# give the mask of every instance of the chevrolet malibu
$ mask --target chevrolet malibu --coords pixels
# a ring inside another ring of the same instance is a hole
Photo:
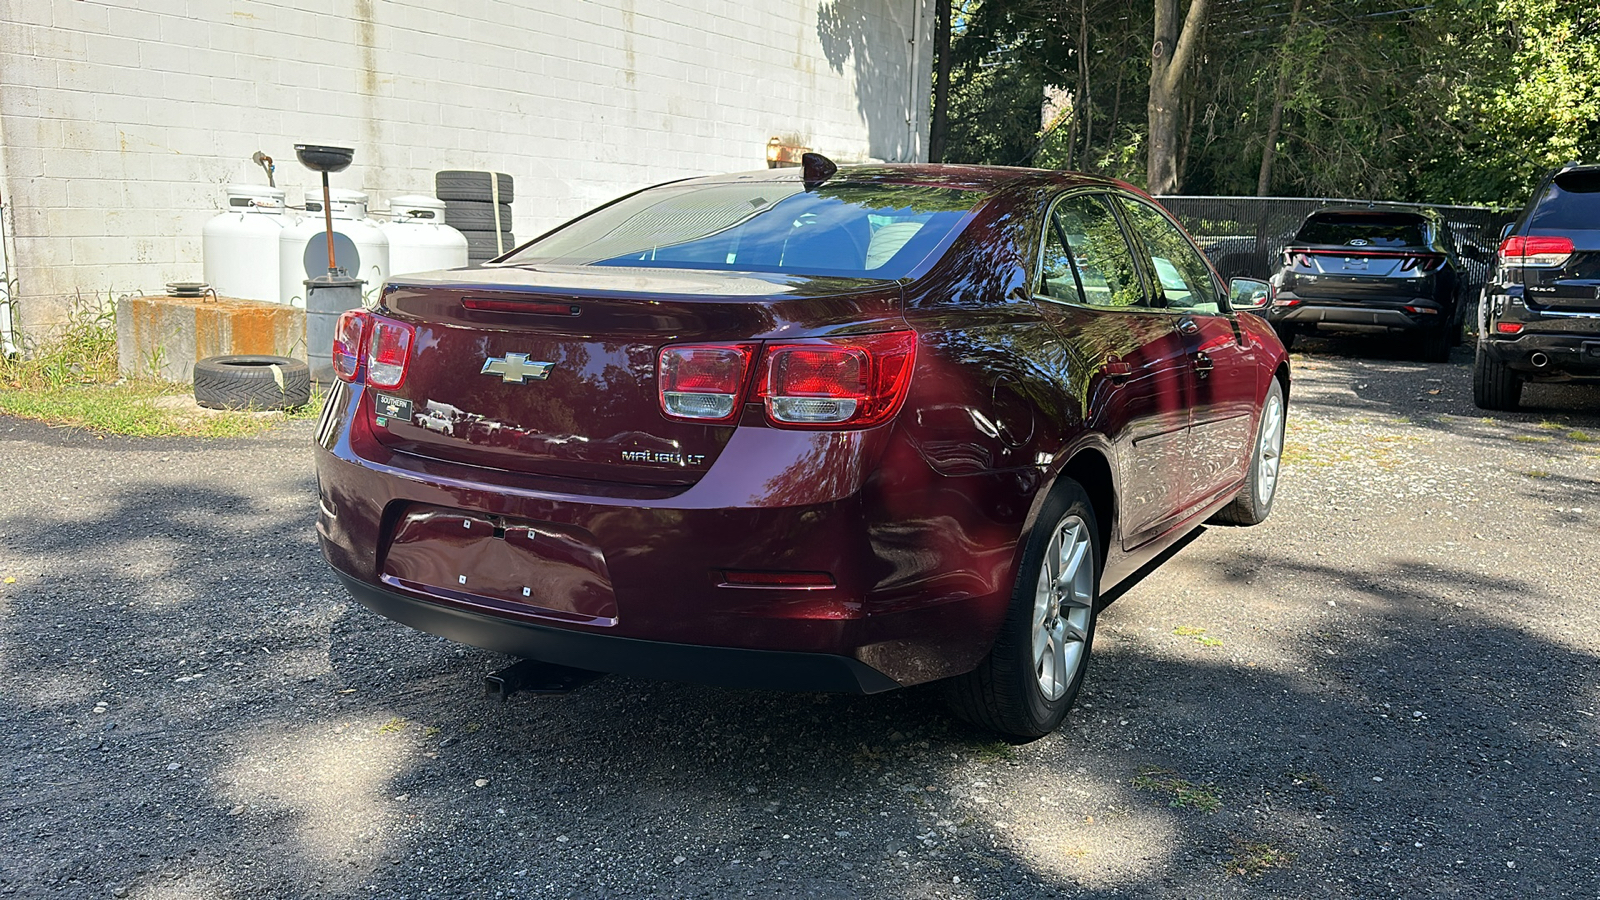
[[[1085,678],[1101,596],[1207,519],[1252,525],[1269,515],[1278,479],[1290,374],[1284,349],[1264,319],[1236,311],[1267,293],[1261,282],[1223,283],[1181,227],[1151,198],[1125,184],[1065,172],[928,165],[839,167],[808,154],[804,167],[672,182],[630,194],[562,226],[485,267],[390,279],[373,307],[344,314],[331,352],[337,378],[317,433],[320,545],[355,599],[393,620],[468,644],[577,669],[743,687],[871,693],[942,680],[957,715],[1019,740],[1045,735],[1061,722]]]

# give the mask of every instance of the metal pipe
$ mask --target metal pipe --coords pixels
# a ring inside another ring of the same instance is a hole
[[[1535,352],[1529,358],[1530,363],[1537,368],[1545,368],[1549,363],[1549,358],[1544,352]]]
[[[328,259],[328,274],[333,275],[338,274],[335,251],[335,246],[331,214],[331,204],[328,172],[324,169],[321,174],[323,197],[323,208],[325,216],[325,222]]]

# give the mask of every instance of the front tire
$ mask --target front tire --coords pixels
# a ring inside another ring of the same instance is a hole
[[[1224,524],[1248,526],[1258,524],[1266,519],[1271,512],[1279,477],[1286,424],[1286,412],[1281,383],[1274,378],[1264,401],[1246,483],[1232,502],[1214,515],[1212,521]]]
[[[1054,489],[1030,535],[1008,613],[989,655],[974,671],[950,681],[948,697],[955,715],[1013,740],[1026,741],[1042,737],[1058,727],[1075,700],[1087,671],[1097,615],[1101,561],[1100,536],[1092,503],[1080,484],[1065,478]]]
[[[1508,367],[1485,352],[1480,345],[1476,352],[1473,385],[1474,402],[1479,408],[1496,411],[1514,411],[1519,408],[1524,379]]]

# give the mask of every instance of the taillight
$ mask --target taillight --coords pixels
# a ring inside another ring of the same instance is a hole
[[[387,389],[397,388],[403,383],[409,363],[415,330],[410,325],[372,314],[368,345],[366,372],[366,383],[370,386]]]
[[[1512,236],[1501,242],[1499,250],[1502,264],[1508,266],[1535,267],[1556,267],[1565,264],[1574,251],[1574,244],[1569,238],[1555,236]]]
[[[727,343],[668,346],[661,351],[657,368],[661,410],[670,418],[714,424],[735,422],[745,399],[750,369],[760,351],[759,369],[749,399],[762,401],[770,424],[798,428],[865,428],[885,422],[897,412],[908,393],[916,342],[916,333],[905,331],[853,337],[799,339],[767,343]]]
[[[342,313],[336,323],[331,355],[335,376],[346,382],[354,382],[359,375],[369,319],[369,315],[365,310],[357,309]]]
[[[1433,255],[1416,255],[1405,257],[1401,264],[1401,271],[1409,271],[1415,269],[1419,269],[1424,272],[1431,272],[1442,267],[1444,260],[1443,256]]]
[[[756,389],[772,424],[791,427],[871,427],[895,415],[908,392],[917,336],[907,331],[855,337],[819,338],[772,343],[766,347]]]
[[[731,421],[737,417],[744,392],[750,363],[759,345],[752,343],[668,346],[660,352],[658,370],[659,395],[662,411],[670,417],[711,423]]]
[[[1521,323],[1507,322],[1501,322],[1496,325],[1496,333],[1507,334],[1518,334],[1522,332],[1524,327]]]

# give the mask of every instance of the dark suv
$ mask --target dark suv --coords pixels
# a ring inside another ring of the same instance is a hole
[[[1495,410],[1517,409],[1524,382],[1600,380],[1600,165],[1572,164],[1551,173],[1540,185],[1527,207],[1503,235],[1495,276],[1485,288],[1480,315],[1473,398],[1480,408]]]
[[[1283,251],[1282,267],[1272,278],[1273,298],[1264,314],[1288,347],[1298,334],[1325,331],[1417,334],[1422,359],[1445,362],[1453,345],[1459,342],[1463,270],[1449,225],[1432,210],[1403,210],[1361,207],[1321,209],[1309,216]]]

